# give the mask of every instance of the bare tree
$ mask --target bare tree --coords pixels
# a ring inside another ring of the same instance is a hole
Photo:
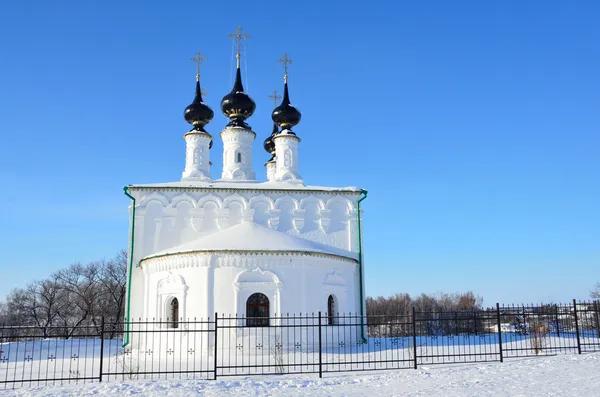
[[[68,296],[54,277],[47,280],[33,282],[24,289],[17,289],[11,292],[7,298],[6,304],[8,311],[17,325],[32,325],[37,327],[42,332],[44,337],[50,336],[51,332],[50,328],[56,323],[57,318],[67,315],[69,311],[68,307],[69,303]]]
[[[424,293],[413,299],[407,294],[397,294],[388,298],[380,297],[376,299],[368,297],[366,301],[369,331],[372,335],[383,336],[381,335],[393,336],[404,335],[410,332],[406,316],[415,308],[421,319],[418,326],[423,328],[423,332],[431,334],[447,333],[476,332],[483,327],[481,317],[476,313],[483,311],[483,298],[469,291],[464,293],[439,293],[432,295]]]
[[[77,326],[88,320],[94,325],[97,325],[99,318],[99,302],[102,292],[100,285],[100,262],[92,262],[85,266],[78,263],[73,264],[66,269],[56,272],[54,276],[62,289],[68,293],[69,299],[73,306],[73,310],[66,317],[62,318],[66,326],[71,328],[69,336],[73,333]]]
[[[471,290],[467,292],[459,295],[457,303],[459,309],[464,310],[472,310],[477,309],[481,310],[483,306],[483,298],[480,296],[475,296]]]
[[[600,299],[600,282],[598,283],[597,283],[593,290],[590,291],[590,297],[593,299]]]
[[[54,273],[46,279],[34,282],[23,288],[14,289],[6,298],[4,303],[0,301],[0,324],[19,326],[32,326],[40,329],[44,337],[55,336],[71,337],[74,333],[97,332],[101,317],[120,319],[123,315],[126,285],[126,271],[127,255],[125,251],[120,251],[114,259],[93,262],[86,265],[77,263]],[[78,325],[88,325],[92,327],[87,331]],[[19,333],[26,332],[24,327]]]
[[[103,297],[103,301],[107,303],[103,305],[102,316],[113,318],[116,320],[120,319],[123,315],[126,287],[126,275],[127,255],[126,251],[121,250],[116,257],[108,261],[102,261],[100,268],[100,281]]]

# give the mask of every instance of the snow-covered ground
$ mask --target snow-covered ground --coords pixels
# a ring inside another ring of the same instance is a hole
[[[428,366],[421,367],[417,370],[399,370],[384,372],[364,373],[328,374],[322,380],[314,375],[259,376],[221,379],[216,381],[194,380],[175,380],[133,381],[71,385],[56,387],[30,388],[0,391],[0,396],[101,396],[106,395],[179,396],[307,396],[411,396],[444,397],[465,396],[480,397],[484,396],[505,397],[530,396],[591,397],[600,396],[600,353],[590,353],[582,355],[562,355],[550,357],[514,359],[503,363],[489,363]]]

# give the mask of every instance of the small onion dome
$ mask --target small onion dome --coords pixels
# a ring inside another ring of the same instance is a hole
[[[186,121],[193,126],[193,130],[204,132],[206,132],[203,127],[212,120],[214,113],[210,107],[204,103],[201,94],[199,79],[196,80],[196,89],[194,101],[184,109],[184,117]]]
[[[279,133],[278,128],[276,124],[274,124],[272,133],[264,142],[263,146],[264,148],[267,152],[268,153],[272,155],[271,159],[268,161],[270,161],[274,160],[275,156],[275,143],[273,142],[273,138]]]
[[[290,104],[289,96],[288,91],[287,78],[284,83],[284,93],[282,103],[272,111],[272,119],[280,128],[285,129],[291,130],[291,128],[299,123],[301,118],[301,113],[297,109],[297,108]]]
[[[231,120],[227,125],[229,127],[241,127],[250,129],[250,126],[245,123],[244,120],[250,117],[254,112],[256,107],[255,103],[244,91],[241,79],[241,72],[239,66],[236,71],[236,77],[233,89],[230,93],[224,96],[221,102],[221,109],[224,115]]]

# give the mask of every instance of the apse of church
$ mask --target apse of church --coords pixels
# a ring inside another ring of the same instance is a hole
[[[355,187],[329,187],[306,185],[300,173],[301,134],[296,129],[301,120],[301,113],[291,102],[288,69],[292,61],[285,53],[279,60],[283,66],[283,93],[279,96],[275,90],[269,96],[274,102],[272,131],[253,131],[248,121],[256,110],[255,102],[244,89],[241,68],[242,49],[249,36],[239,26],[230,36],[235,44],[236,66],[233,88],[221,99],[220,108],[229,121],[219,134],[223,147],[223,162],[220,176],[210,160],[215,131],[208,126],[215,114],[203,98],[199,68],[206,59],[199,51],[193,59],[197,66],[194,99],[184,110],[184,118],[192,127],[184,134],[185,150],[182,157],[184,167],[180,181],[129,185],[124,190],[131,199],[127,318],[163,318],[167,327],[177,328],[181,319],[213,317],[216,312],[247,318],[247,327],[263,327],[273,325],[277,315],[284,313],[328,313],[333,322],[332,312],[364,314],[364,267],[361,236],[361,203],[367,192]],[[262,140],[266,153],[253,153],[252,145],[257,138]],[[255,158],[266,162],[257,179],[253,164]],[[301,133],[311,139],[310,131]]]

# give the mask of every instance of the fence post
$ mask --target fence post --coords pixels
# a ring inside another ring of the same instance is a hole
[[[322,328],[321,311],[319,311],[318,316],[319,316],[318,321],[318,336],[319,356],[319,378],[322,378],[322,334],[321,336]]]
[[[214,338],[214,380],[217,380],[217,365],[218,363],[217,356],[218,348],[217,350],[218,340],[218,315],[215,311],[214,326],[214,331],[215,329]]]
[[[100,355],[99,368],[100,366],[99,373],[99,382],[103,382],[103,367],[104,345],[104,335],[105,319],[103,315],[101,319],[100,341],[101,345],[100,346]]]
[[[557,303],[556,305],[555,303],[556,320],[555,318],[556,323],[557,337],[560,337],[560,328],[559,315],[559,311]]]
[[[416,313],[414,305],[412,308],[412,313],[413,343],[413,347],[414,355],[413,353],[414,359],[414,369],[417,369],[417,346],[416,325]]]
[[[581,354],[581,345],[579,329],[578,321],[577,308],[576,299],[573,299],[574,314],[577,342],[578,354]]]
[[[596,325],[597,335],[599,339],[600,337],[600,308],[598,304],[600,302],[596,300],[594,303],[595,311],[595,315]]]
[[[499,303],[497,301],[496,308],[497,318],[498,336],[499,350],[500,358],[500,362],[503,362],[503,350],[502,341],[501,320],[501,316]]]

